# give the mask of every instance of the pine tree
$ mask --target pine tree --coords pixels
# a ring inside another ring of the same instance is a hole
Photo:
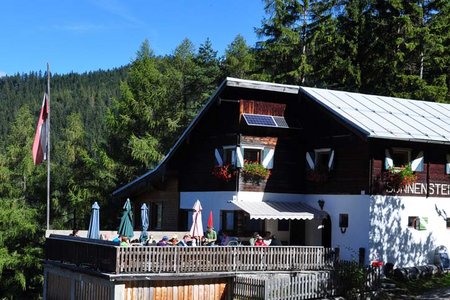
[[[242,35],[238,35],[231,44],[227,46],[223,60],[221,65],[222,69],[223,77],[235,77],[245,79],[251,78],[250,75],[254,66],[254,59],[250,47],[247,45],[245,40]]]

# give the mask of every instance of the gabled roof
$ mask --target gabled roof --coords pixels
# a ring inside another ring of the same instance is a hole
[[[344,122],[349,125],[362,132],[368,138],[392,139],[399,140],[421,142],[450,144],[450,104],[446,104],[381,96],[354,93],[313,88],[300,87],[301,91],[307,95],[318,104],[325,108]]]
[[[209,98],[206,103],[198,114],[175,143],[174,145],[163,159],[158,166],[127,184],[119,188],[113,192],[113,196],[116,197],[128,192],[133,188],[140,185],[145,185],[152,176],[164,169],[165,165],[185,140],[204,114],[206,113],[213,103],[218,100],[221,93],[228,87],[234,87],[273,92],[277,92],[291,94],[298,94],[299,88],[298,86],[289,85],[272,83],[257,81],[239,79],[235,78],[227,77]]]

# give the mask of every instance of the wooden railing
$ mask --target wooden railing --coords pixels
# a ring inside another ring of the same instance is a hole
[[[299,246],[254,247],[250,246],[178,247],[138,246],[120,247],[109,242],[103,243],[102,241],[51,235],[46,242],[46,259],[79,265],[86,265],[102,271],[119,274],[134,273],[180,273],[203,272],[271,271],[287,271],[320,270],[332,267],[334,260],[332,248]]]

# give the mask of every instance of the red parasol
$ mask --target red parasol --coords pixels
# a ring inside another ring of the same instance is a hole
[[[210,212],[207,225],[208,227],[213,228],[213,214],[211,210]]]

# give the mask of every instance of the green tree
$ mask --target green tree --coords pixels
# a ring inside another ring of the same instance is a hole
[[[285,0],[265,0],[265,11],[271,18],[264,18],[262,22],[262,27],[257,29],[258,37],[265,39],[259,43],[260,47],[257,52],[260,63],[261,73],[269,76],[270,80],[283,83],[300,84],[304,83],[311,70],[307,57],[307,51],[309,35],[308,24],[308,20],[311,14],[311,1]]]
[[[157,60],[151,52],[148,41],[145,41],[138,52],[137,57],[132,63],[127,80],[121,84],[121,96],[114,101],[108,116],[108,124],[111,131],[110,147],[112,158],[121,166],[117,173],[119,178],[126,182],[131,179],[149,169],[155,167],[174,140],[174,133],[179,130],[180,113],[178,109],[178,103],[173,103],[172,98],[168,96],[170,87],[166,85],[166,78],[158,68]]]
[[[32,178],[34,171],[32,167],[31,146],[33,134],[33,129],[31,125],[31,114],[28,107],[23,106],[16,115],[13,123],[6,137],[7,143],[6,151],[0,155],[0,257],[0,298],[36,298],[41,291],[42,279],[42,271],[40,261],[42,257],[43,233],[40,229],[39,222],[39,213],[42,207],[39,203],[33,203],[27,199],[27,195],[33,195],[33,183]]]
[[[250,48],[247,44],[245,40],[242,35],[238,35],[231,44],[227,46],[223,60],[221,65],[224,76],[222,77],[233,77],[245,79],[250,79],[250,75],[254,67],[254,59]]]

